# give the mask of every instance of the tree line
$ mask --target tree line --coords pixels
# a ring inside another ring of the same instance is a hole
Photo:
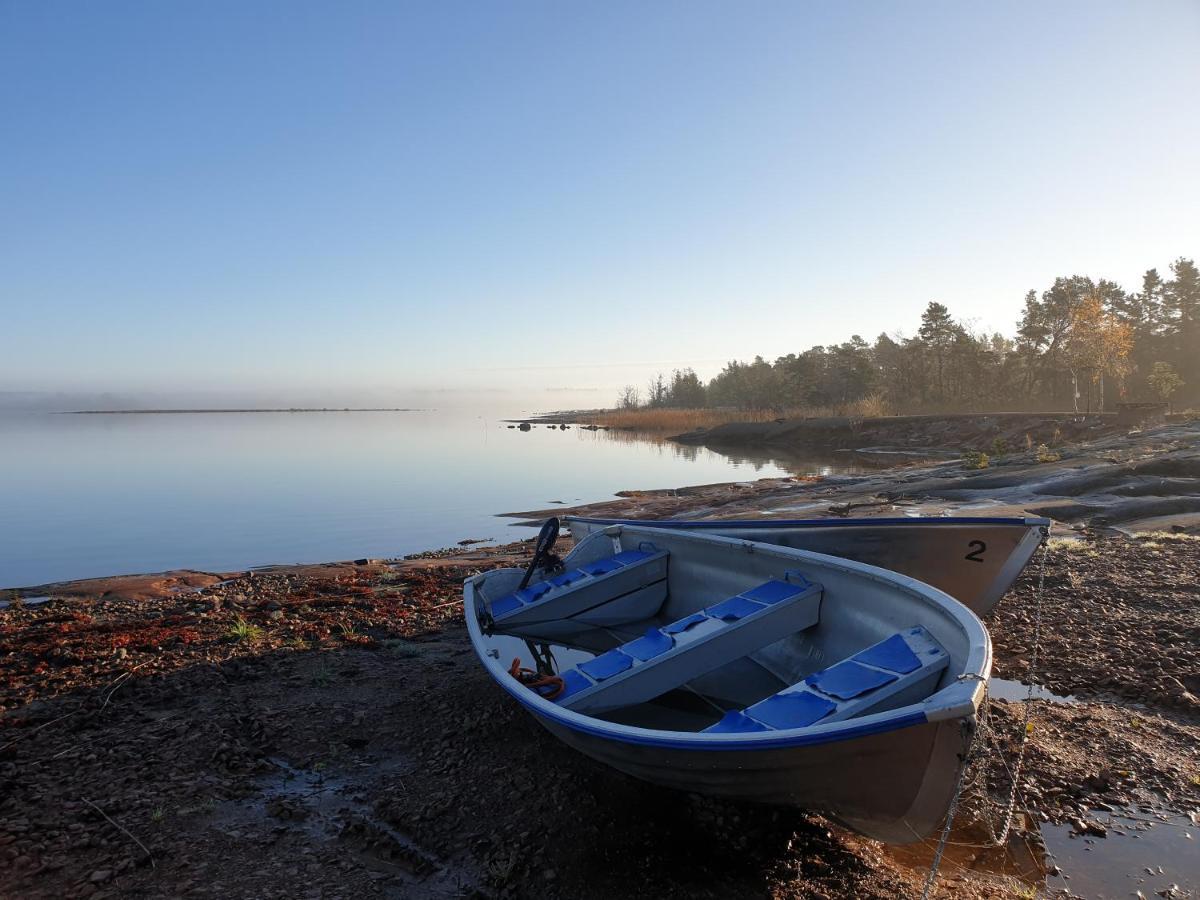
[[[940,302],[929,302],[913,337],[882,333],[871,344],[857,334],[839,345],[820,345],[773,360],[731,361],[706,384],[690,368],[656,376],[643,391],[631,385],[624,388],[618,400],[620,407],[733,407],[756,411],[813,408],[899,413],[928,411],[1071,408],[1082,412],[1103,411],[1117,401],[1164,401],[1180,407],[1200,404],[1200,272],[1192,259],[1180,258],[1170,265],[1170,278],[1163,279],[1155,268],[1145,272],[1140,291],[1127,291],[1112,281],[1081,276],[1060,277],[1043,292],[1029,291],[1014,335],[976,333]]]

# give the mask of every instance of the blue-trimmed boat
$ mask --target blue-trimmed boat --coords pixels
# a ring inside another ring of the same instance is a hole
[[[698,519],[643,520],[567,517],[565,521],[576,541],[611,525],[619,524],[692,531],[807,550],[859,561],[914,577],[948,593],[982,617],[989,612],[1018,577],[1048,533],[1050,519],[1035,517],[944,517],[711,520]]]
[[[495,681],[563,742],[627,774],[668,787],[743,800],[794,805],[825,813],[872,838],[903,844],[933,833],[949,807],[991,666],[991,644],[985,628],[971,611],[941,591],[910,577],[852,560],[688,530],[612,524],[584,537],[565,559],[520,569],[498,569],[469,578],[464,586],[465,616],[474,650]]]

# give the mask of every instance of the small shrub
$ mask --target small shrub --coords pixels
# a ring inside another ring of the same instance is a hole
[[[246,621],[243,617],[239,616],[229,630],[228,636],[235,641],[254,641],[260,639],[263,635],[263,629]]]
[[[1002,438],[998,437],[993,440],[992,447],[992,456],[997,457],[1004,457],[1009,451],[1007,441]]]
[[[1040,463],[1047,463],[1059,461],[1061,458],[1061,454],[1050,449],[1046,444],[1043,443],[1038,445],[1036,452],[1036,460]]]
[[[979,470],[988,468],[990,461],[988,454],[979,451],[971,450],[963,451],[962,460],[964,468],[975,470]]]

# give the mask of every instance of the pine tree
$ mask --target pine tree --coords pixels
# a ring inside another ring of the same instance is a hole
[[[936,368],[937,397],[941,402],[946,399],[944,372],[947,355],[960,329],[951,317],[947,307],[935,301],[931,301],[922,315],[920,327],[918,333],[921,340],[929,347],[933,354]]]

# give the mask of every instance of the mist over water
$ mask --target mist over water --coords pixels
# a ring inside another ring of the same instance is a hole
[[[827,462],[793,460],[780,464],[764,458],[734,459],[700,448],[632,439],[629,434],[536,428],[528,433],[510,429],[496,416],[445,410],[395,413],[278,413],[151,415],[0,414],[0,588],[85,577],[176,568],[227,570],[259,565],[401,555],[477,537],[510,540],[530,535],[496,513],[605,500],[618,490],[661,488],[831,470]]]

